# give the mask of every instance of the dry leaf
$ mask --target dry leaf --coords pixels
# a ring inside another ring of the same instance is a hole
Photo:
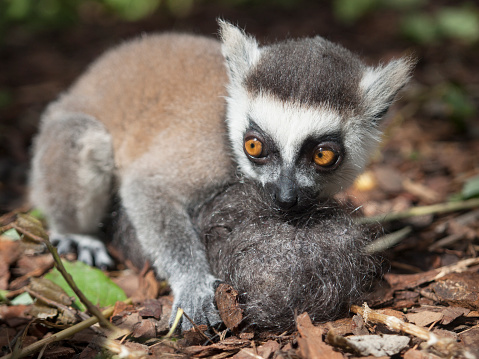
[[[231,286],[225,283],[221,283],[216,290],[215,297],[216,302],[219,312],[220,316],[227,328],[232,329],[236,329],[243,319],[243,310],[240,308],[238,300],[239,293]]]
[[[470,311],[470,310],[465,308],[457,307],[446,307],[443,312],[444,317],[441,323],[441,324],[445,325],[449,324],[459,317],[466,315],[471,312]]]
[[[409,322],[416,324],[416,325],[424,327],[429,325],[435,322],[437,322],[443,319],[444,314],[442,312],[424,311],[420,311],[422,312],[414,313],[408,313],[406,316]]]
[[[404,359],[441,359],[441,358],[433,354],[421,351],[414,349],[409,349],[404,355]]]
[[[139,311],[140,316],[144,318],[150,318],[148,317],[154,318],[158,320],[161,318],[162,314],[162,305],[158,300],[154,299],[148,299],[143,302],[143,306],[138,309]]]
[[[384,335],[374,335],[352,336],[344,338],[350,347],[362,356],[372,355],[376,357],[385,356],[391,356],[397,354],[409,345],[410,338],[406,336],[382,334]]]
[[[479,327],[474,327],[459,334],[458,336],[464,345],[469,346],[476,348],[479,342]]]
[[[326,332],[328,330],[334,330],[334,333],[338,335],[343,335],[352,334],[354,329],[356,329],[357,325],[356,325],[353,320],[354,316],[353,318],[344,318],[329,322],[320,324],[317,325],[317,327],[322,329],[323,332]]]
[[[300,336],[298,339],[299,351],[304,358],[313,359],[343,359],[344,357],[341,353],[334,351],[332,347],[323,342],[322,337],[323,332],[322,329],[313,325],[309,316],[306,312],[297,317],[297,326]]]
[[[9,269],[10,265],[16,261],[20,255],[22,251],[20,246],[21,242],[17,241],[7,241],[0,241],[0,290],[6,290],[8,287],[8,282],[10,278],[10,271]]]
[[[473,310],[479,308],[479,273],[475,272],[464,272],[462,273],[452,273],[441,278],[429,286],[435,293],[440,300],[446,302],[450,305],[464,307]]]
[[[280,349],[280,345],[277,341],[273,340],[270,340],[265,343],[257,348],[257,351],[260,356],[264,358],[268,358],[274,353]]]

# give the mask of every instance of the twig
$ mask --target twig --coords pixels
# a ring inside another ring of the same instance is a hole
[[[427,206],[414,207],[408,210],[399,212],[395,212],[387,214],[368,217],[363,217],[355,219],[355,222],[359,224],[366,224],[383,223],[418,216],[433,214],[438,214],[451,212],[479,207],[479,198],[476,198],[465,201],[444,203]]]
[[[52,255],[54,259],[56,268],[61,274],[71,288],[88,310],[91,314],[97,317],[101,326],[113,331],[117,328],[111,323],[103,317],[99,309],[89,301],[83,293],[77,286],[70,274],[66,270],[63,265],[62,261],[55,247],[51,243],[47,235],[42,236],[38,236],[13,222],[13,228],[25,235],[37,241],[41,242],[45,244]],[[24,219],[29,220],[25,216]]]
[[[121,358],[137,359],[144,358],[148,358],[148,353],[140,351],[132,351],[128,349],[125,345],[123,345],[117,341],[108,338],[101,341],[100,345],[110,351],[116,354]]]
[[[461,231],[458,233],[453,233],[431,244],[428,248],[428,250],[432,251],[452,244],[458,241],[463,239],[466,235],[466,231]],[[448,224],[457,224],[461,226],[467,226],[472,223],[476,222],[479,218],[479,210],[475,210],[457,217],[441,225],[445,229]]]
[[[478,264],[479,264],[479,257],[475,257],[477,258],[470,258],[462,260],[454,264],[441,267],[437,269],[439,273],[431,280],[436,280],[441,278],[451,273],[460,273],[466,271],[468,267]]]
[[[466,235],[466,233],[454,233],[452,234],[447,236],[435,242],[428,247],[428,251],[433,251],[438,249],[452,244],[463,239]]]
[[[454,339],[450,338],[441,337],[433,333],[426,329],[410,323],[407,323],[396,317],[382,314],[369,308],[365,302],[362,307],[355,305],[351,305],[351,311],[362,316],[365,322],[366,323],[371,322],[386,325],[390,330],[399,331],[412,335],[426,342],[427,347],[432,347],[452,357],[464,349],[458,346]]]
[[[48,306],[56,308],[61,311],[71,313],[72,316],[75,316],[76,313],[70,308],[67,306],[55,301],[48,298],[26,286],[25,289],[30,295],[34,297],[47,304]],[[85,319],[87,318],[82,318]]]
[[[397,244],[406,237],[412,232],[412,226],[407,226],[397,231],[383,236],[368,244],[365,248],[365,253],[371,254],[383,251]]]
[[[22,349],[21,352],[17,353],[17,358],[25,357],[34,353],[40,350],[44,346],[67,338],[78,332],[79,332],[97,323],[99,319],[95,316],[88,318],[88,319],[59,332],[36,342],[27,347]],[[114,310],[114,305],[101,312],[102,318],[108,318],[113,314]],[[1,359],[12,359],[12,354],[8,354],[0,358]],[[126,304],[131,304],[132,302],[131,298],[130,298],[122,302]]]
[[[167,334],[164,338],[168,338],[172,336],[176,329],[184,312],[182,308],[178,308],[175,318],[175,319],[172,326]]]
[[[193,326],[196,331],[207,340],[210,344],[214,344],[211,340],[199,327],[187,314],[183,312],[183,314],[190,322]]]

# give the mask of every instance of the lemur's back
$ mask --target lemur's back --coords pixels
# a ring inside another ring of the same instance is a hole
[[[216,176],[223,177],[229,167],[229,158],[226,143],[224,118],[227,75],[220,47],[220,43],[216,40],[198,36],[178,34],[164,34],[144,36],[125,43],[101,56],[65,95],[50,107],[46,118],[55,118],[57,110],[60,116],[65,111],[87,113],[103,123],[112,136],[115,164],[121,172],[133,162],[152,153],[156,154],[148,159],[156,170],[167,169],[165,174],[172,175],[171,183],[176,183],[193,171],[199,179],[211,180]],[[181,166],[175,166],[176,161],[181,162]],[[195,183],[201,187],[205,183]]]

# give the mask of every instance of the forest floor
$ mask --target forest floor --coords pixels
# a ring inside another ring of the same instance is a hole
[[[312,4],[308,7],[291,9],[265,9],[260,6],[250,9],[203,5],[181,20],[163,13],[133,24],[90,16],[78,25],[61,31],[34,33],[16,27],[10,31],[1,52],[0,89],[9,99],[0,110],[0,227],[17,219],[10,213],[27,208],[26,189],[30,145],[43,108],[74,80],[92,60],[108,47],[126,38],[143,32],[176,29],[208,34],[216,34],[215,17],[220,16],[248,26],[246,30],[266,42],[281,38],[320,34],[355,51],[372,64],[413,52],[419,61],[412,80],[390,112],[381,147],[366,171],[342,197],[361,208],[361,216],[379,216],[383,233],[401,233],[407,227],[406,234],[382,253],[386,273],[365,300],[374,313],[360,303],[348,314],[331,322],[312,325],[307,314],[297,313],[297,330],[281,333],[223,331],[210,341],[197,329],[179,338],[166,338],[172,299],[164,282],[158,282],[148,267],[138,271],[127,263],[119,264],[115,271],[106,272],[133,300],[133,304],[116,304],[111,322],[129,331],[129,335],[105,342],[100,327],[90,327],[40,350],[45,358],[95,358],[106,347],[116,354],[127,347],[132,356],[141,357],[287,358],[400,357],[408,358],[479,357],[479,204],[444,212],[437,212],[384,221],[387,213],[408,212],[412,208],[467,200],[478,195],[479,157],[479,73],[477,69],[478,47],[454,41],[418,46],[399,36],[395,30],[399,20],[397,14],[386,11],[370,15],[352,27],[342,25],[333,20],[328,5]],[[26,291],[35,296],[32,278],[42,278],[53,266],[53,259],[43,246],[16,240],[2,234],[0,238],[0,288],[3,298],[0,304],[0,356],[50,337],[73,324],[58,321],[61,299],[50,299],[57,311],[53,315],[37,314],[32,303],[14,305],[15,297]],[[370,342],[364,350],[354,341],[360,336],[369,336]]]

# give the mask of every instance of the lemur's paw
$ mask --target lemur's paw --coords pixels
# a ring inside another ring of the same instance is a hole
[[[182,289],[175,294],[172,313],[170,320],[170,326],[172,326],[175,319],[178,308],[182,308],[185,314],[197,325],[206,325],[210,328],[218,327],[222,322],[221,318],[215,303],[215,291],[220,281],[218,280],[214,280],[206,283],[193,283],[185,284],[181,286]],[[179,328],[183,331],[193,328],[193,324],[184,315],[180,322]]]
[[[51,242],[56,246],[59,254],[70,253],[76,251],[78,260],[90,265],[94,265],[100,268],[111,268],[114,263],[109,254],[103,242],[99,239],[93,236],[76,234],[66,234],[52,233],[51,238]]]

